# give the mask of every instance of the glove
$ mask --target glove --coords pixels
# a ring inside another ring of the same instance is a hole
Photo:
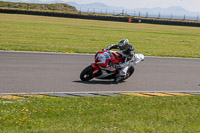
[[[104,51],[109,50],[106,48],[104,49],[101,50]]]

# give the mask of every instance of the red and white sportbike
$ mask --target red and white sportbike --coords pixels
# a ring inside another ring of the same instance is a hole
[[[103,51],[100,51],[96,53],[95,58],[95,63],[92,64],[87,67],[82,71],[80,75],[80,79],[83,81],[88,81],[92,79],[92,78],[103,79],[115,79],[116,75],[118,72],[117,68],[114,66],[117,66],[119,64],[124,62],[124,61],[121,54],[118,52],[107,50]],[[134,65],[135,65],[141,61],[145,60],[144,59],[144,55],[140,54],[134,54],[136,55],[132,57],[134,58],[128,62],[127,61],[128,65],[125,69],[127,70],[126,76],[121,80],[125,80],[131,76],[134,72]]]

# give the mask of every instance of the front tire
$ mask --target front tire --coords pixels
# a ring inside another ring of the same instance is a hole
[[[94,70],[94,69],[91,65],[87,67],[81,72],[80,77],[80,79],[83,81],[88,81],[92,79],[94,77],[91,75]]]

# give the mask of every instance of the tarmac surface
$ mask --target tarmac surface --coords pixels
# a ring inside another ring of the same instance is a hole
[[[101,92],[138,91],[153,91],[158,92],[162,91],[173,92],[200,92],[200,59],[176,58],[147,57],[146,56],[144,61],[135,66],[135,71],[133,75],[128,79],[124,82],[118,84],[114,84],[112,80],[100,80],[94,79],[88,82],[84,82],[80,81],[79,75],[84,68],[94,62],[94,55],[80,54],[73,54],[51,53],[27,52],[16,52],[0,51],[0,93],[26,93],[49,92]]]

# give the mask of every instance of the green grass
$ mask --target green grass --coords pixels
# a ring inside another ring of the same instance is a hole
[[[65,52],[88,53],[94,53],[112,44],[117,44],[120,39],[127,38],[130,40],[130,43],[134,44],[137,53],[141,53],[145,55],[154,56],[162,56],[185,57],[193,57],[200,58],[200,29],[197,27],[169,26],[161,25],[144,24],[140,24],[117,22],[106,21],[86,20],[81,19],[61,18],[54,17],[34,16],[22,15],[0,14],[0,50],[34,51],[42,51]]]
[[[86,132],[84,133],[117,132],[124,133],[131,132],[157,132],[161,133],[176,132],[200,132],[199,122],[200,123],[200,96],[188,96],[180,97],[182,96],[164,97],[151,97],[149,98],[133,96],[115,96],[113,97],[87,97],[65,98],[29,98],[25,100],[14,100],[10,103],[1,100],[0,105],[0,132],[8,133],[25,132],[53,132]]]

